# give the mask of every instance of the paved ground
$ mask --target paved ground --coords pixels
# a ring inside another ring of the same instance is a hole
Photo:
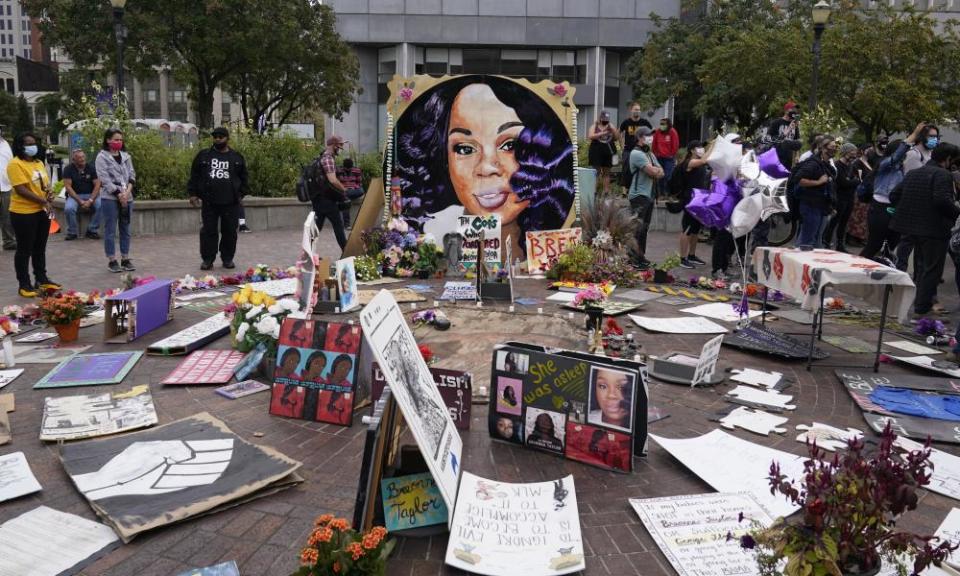
[[[162,424],[204,410],[225,421],[235,432],[251,442],[269,445],[303,462],[303,485],[228,511],[148,533],[109,554],[84,571],[84,575],[169,576],[186,569],[236,559],[243,575],[287,575],[296,568],[296,557],[315,515],[326,512],[351,517],[364,433],[358,419],[350,429],[268,416],[268,396],[263,394],[236,401],[225,400],[204,387],[165,388],[156,383],[180,361],[175,358],[144,357],[119,388],[149,382]],[[633,475],[614,474],[513,446],[490,443],[486,429],[486,406],[474,406],[472,430],[465,434],[464,468],[477,474],[506,481],[540,481],[574,473],[590,575],[675,574],[628,506],[627,498],[702,493],[711,489],[654,444],[646,458],[637,458]],[[25,365],[27,372],[4,390],[16,392],[17,410],[11,414],[14,442],[0,448],[0,453],[24,450],[44,490],[40,493],[0,505],[0,523],[41,504],[90,518],[96,517],[69,482],[56,457],[56,448],[37,441],[43,395],[73,394],[90,388],[41,393],[30,388],[49,365]],[[818,421],[842,427],[866,427],[862,417],[827,367],[806,372],[800,364],[789,364],[724,348],[721,355],[722,365],[777,369],[798,381],[789,391],[799,407],[788,426]],[[688,437],[705,433],[717,426],[707,416],[729,405],[722,400],[727,384],[711,390],[652,383],[651,400],[671,416],[650,426],[650,432],[670,437]],[[87,240],[67,243],[55,237],[48,250],[50,277],[79,290],[113,288],[120,278],[106,271],[101,244]],[[199,273],[196,237],[135,238],[132,252],[140,274],[173,277]],[[390,575],[425,575],[458,573],[443,566],[446,537],[403,540],[390,562]],[[241,235],[237,264],[243,267],[259,262],[286,266],[295,258],[298,232],[291,230]],[[456,326],[440,338],[439,333],[417,332],[434,342],[445,364],[483,373],[489,372],[489,355],[466,352],[476,348],[477,326]],[[901,522],[902,527],[932,531],[955,503],[931,492],[922,498],[921,509]],[[706,338],[645,334],[635,330],[649,355],[671,351],[697,352]],[[536,342],[540,339],[502,316],[479,330],[487,341],[525,337]],[[12,253],[1,252],[0,305],[20,302],[12,272]],[[790,436],[765,438],[741,431],[733,434],[800,455],[804,448]],[[154,341],[200,319],[197,313],[181,309],[172,323],[146,339]],[[650,253],[656,255],[675,248],[674,234],[653,234]],[[579,345],[586,337],[569,322],[567,332],[542,335]],[[81,343],[94,344],[93,351],[103,351],[98,327],[81,330]],[[825,331],[871,338],[870,330],[830,324]],[[527,280],[518,284],[523,295],[545,297],[541,282]],[[952,283],[943,284],[942,302],[954,310],[958,303]],[[654,302],[645,308],[650,315],[671,315],[673,308]],[[885,375],[904,372],[899,366],[883,365]],[[803,327],[781,320],[782,329],[795,332]],[[839,359],[850,356],[824,344]],[[326,246],[334,245],[329,229],[324,236]],[[545,313],[561,313],[545,303]],[[564,314],[548,323],[567,322]],[[223,338],[211,347],[229,346]],[[703,246],[700,255],[707,259],[709,247]],[[960,449],[943,445],[946,450],[960,454]],[[866,355],[851,359],[863,363]]]

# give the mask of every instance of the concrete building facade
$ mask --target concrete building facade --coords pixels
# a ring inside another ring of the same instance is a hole
[[[386,141],[387,82],[396,74],[407,76],[417,74],[496,74],[542,80],[570,81],[576,88],[575,102],[580,111],[578,133],[583,135],[601,110],[607,110],[617,124],[624,117],[626,105],[633,98],[630,88],[620,81],[627,61],[654,29],[651,12],[665,18],[679,15],[679,0],[326,0],[336,13],[338,33],[353,47],[360,61],[360,79],[363,91],[342,121],[327,117],[324,131],[342,135],[364,152],[374,151]],[[647,110],[652,122],[669,110]]]

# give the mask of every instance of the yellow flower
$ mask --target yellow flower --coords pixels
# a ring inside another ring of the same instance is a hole
[[[245,295],[241,293],[236,302],[239,305],[244,305],[248,304],[248,299]]]
[[[263,300],[264,296],[262,292],[254,292],[250,297],[250,303],[255,306],[263,304]]]

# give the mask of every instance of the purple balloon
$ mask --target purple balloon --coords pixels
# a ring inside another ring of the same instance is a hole
[[[775,148],[771,148],[758,156],[759,165],[762,171],[772,178],[784,178],[789,177],[790,173],[780,161]]]
[[[691,215],[705,226],[711,228],[723,229],[729,224],[731,216],[737,204],[741,199],[740,185],[734,180],[725,183],[715,179],[711,181],[711,190],[693,189],[693,199],[687,204],[686,209]]]

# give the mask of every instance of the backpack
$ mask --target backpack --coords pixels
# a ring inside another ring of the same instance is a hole
[[[619,184],[623,187],[629,189],[632,183],[634,173],[631,169],[629,160],[631,152],[628,151],[624,156],[623,162],[621,162],[621,169],[619,179]]]
[[[307,165],[302,167],[300,176],[297,183],[297,196],[298,200],[305,203],[309,203],[314,198],[323,192],[328,181],[320,166],[320,160],[319,157]]]
[[[669,213],[676,214],[682,212],[687,203],[691,200],[688,198],[685,174],[687,165],[686,163],[682,163],[675,167],[666,183],[667,192],[666,207]]]
[[[960,217],[958,217],[954,226],[951,230],[948,247],[950,252],[955,255],[960,255]]]

